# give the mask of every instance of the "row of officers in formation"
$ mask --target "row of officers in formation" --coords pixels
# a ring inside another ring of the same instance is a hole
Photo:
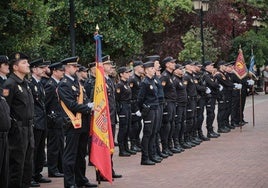
[[[248,88],[254,86],[254,81],[248,77],[241,79],[233,72],[233,62],[220,61],[216,64],[208,60],[203,64],[192,61],[186,61],[181,64],[176,64],[176,59],[168,56],[161,61],[159,55],[147,56],[144,63],[140,60],[133,60],[130,68],[126,66],[120,67],[116,70],[114,65],[109,56],[103,57],[102,62],[106,84],[113,138],[115,137],[116,125],[119,124],[117,139],[120,157],[128,157],[141,151],[141,165],[154,165],[174,154],[182,152],[198,145],[203,141],[208,141],[212,138],[216,138],[236,127],[246,124],[243,114]],[[85,175],[86,169],[86,156],[90,150],[90,120],[94,105],[93,100],[95,80],[96,62],[89,63],[87,68],[78,64],[79,58],[75,57],[66,58],[60,62],[52,63],[41,58],[28,63],[29,57],[19,51],[9,56],[0,56],[1,106],[0,144],[0,181],[1,187],[39,187],[41,183],[51,183],[50,179],[43,177],[41,173],[47,159],[48,177],[64,177],[64,187],[97,187],[97,185],[90,182]],[[216,101],[218,105],[217,121],[218,127],[217,131],[213,128]],[[208,135],[203,135],[202,128],[204,117]],[[121,179],[122,175],[116,173],[112,167],[112,177]],[[45,152],[45,146],[47,138],[47,158]],[[100,181],[106,180],[100,174]],[[206,108],[206,117],[204,114]]]

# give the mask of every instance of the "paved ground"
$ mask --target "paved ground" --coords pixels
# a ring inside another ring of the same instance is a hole
[[[172,188],[176,187],[183,188],[268,188],[268,119],[266,115],[268,115],[268,95],[261,94],[255,96],[255,127],[252,126],[252,107],[251,96],[247,98],[247,102],[245,112],[245,119],[250,122],[243,127],[242,131],[238,128],[222,135],[221,137],[208,142],[204,142],[199,146],[164,160],[161,163],[154,166],[140,166],[140,154],[126,158],[118,157],[117,147],[114,159],[114,165],[117,173],[123,174],[123,178],[115,180],[112,185],[105,182],[98,187],[105,188],[145,188],[149,187],[160,188]],[[54,178],[50,184],[42,184],[41,187],[48,188],[56,188],[63,187],[63,179],[56,179]],[[91,182],[96,183],[95,178],[95,172],[93,167],[87,167],[87,176]],[[46,169],[44,169],[44,175],[47,176]]]

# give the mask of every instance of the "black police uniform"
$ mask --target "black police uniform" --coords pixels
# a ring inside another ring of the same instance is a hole
[[[196,84],[194,80],[193,74],[187,71],[186,72],[183,77],[183,80],[186,85],[187,97],[188,98],[186,110],[186,128],[184,136],[184,142],[193,147],[197,145],[197,143],[193,142],[191,135],[194,129],[194,125],[196,121],[196,105],[197,95]]]
[[[161,74],[160,80],[163,87],[165,100],[165,105],[163,111],[163,117],[162,121],[163,125],[162,124],[160,135],[161,133],[162,152],[171,156],[173,152],[174,153],[178,153],[179,151],[178,150],[174,148],[174,144],[173,135],[175,127],[175,123],[176,105],[177,94],[176,93],[176,89],[173,82],[172,77],[172,73],[166,70]]]
[[[174,145],[176,149],[183,151],[182,147],[186,148],[190,148],[192,146],[185,146],[185,144],[183,138],[184,133],[185,129],[186,115],[187,95],[186,87],[186,83],[184,83],[182,77],[180,77],[176,75],[173,76],[173,81],[176,89],[177,97],[176,106],[176,110],[175,123],[177,128],[174,133],[176,134],[173,136],[176,136]]]
[[[97,79],[92,75],[90,75],[84,82],[84,88],[86,92],[86,94],[90,102],[93,102],[94,92],[95,80]]]
[[[62,167],[62,161],[64,145],[64,139],[63,126],[64,122],[62,116],[62,110],[58,99],[57,92],[57,88],[59,81],[52,77],[51,77],[45,86],[46,99],[45,102],[47,114],[47,121],[48,119],[47,125],[48,129],[47,150],[47,157],[48,175],[49,177],[58,176],[63,176],[60,174],[58,174],[63,172]]]
[[[224,119],[225,121],[225,125],[230,128],[233,129],[236,127],[232,125],[230,119],[231,114],[232,110],[232,97],[233,87],[234,89],[233,83],[231,79],[230,73],[224,72],[224,74],[226,78],[228,81],[228,82],[232,83],[232,85],[225,87],[224,93],[226,98],[226,113]]]
[[[206,71],[204,73],[204,80],[206,84],[206,87],[210,88],[211,92],[211,93],[207,95],[206,100],[206,109],[207,115],[206,122],[208,134],[209,139],[210,138],[216,138],[220,136],[221,135],[213,131],[213,124],[215,117],[215,109],[216,101],[218,93],[219,87],[220,87],[218,83],[215,82],[215,80],[214,76],[210,73]]]
[[[39,182],[42,177],[41,173],[43,169],[45,152],[45,142],[47,134],[47,128],[45,102],[45,92],[43,86],[39,80],[36,80],[33,76],[30,80],[30,84],[29,85],[31,89],[33,95],[34,101],[34,127],[33,127],[35,146],[34,150],[33,171],[33,179],[37,182]]]
[[[228,102],[229,104],[228,98],[228,94],[229,88],[233,89],[233,83],[229,80],[227,78],[223,71],[218,70],[215,74],[215,77],[218,83],[222,85],[223,89],[222,91],[219,91],[217,99],[218,101],[218,112],[217,116],[218,128],[218,132],[223,133],[229,132],[230,131],[229,127],[227,127],[226,121],[228,121],[226,118],[226,116],[228,108]]]
[[[0,183],[1,187],[6,188],[8,187],[8,181],[9,163],[9,158],[8,160],[9,155],[8,136],[8,132],[11,126],[10,115],[10,109],[7,103],[5,98],[0,95],[0,123],[1,121],[0,128],[0,173]]]
[[[116,85],[116,94],[115,94],[117,105],[117,109],[119,120],[119,128],[117,140],[118,140],[119,148],[119,156],[129,156],[130,154],[134,154],[136,153],[129,149],[128,142],[128,137],[129,129],[131,122],[131,100],[132,94],[131,89],[129,86],[128,81],[126,81],[120,80]]]
[[[141,151],[140,147],[139,149],[140,143],[140,133],[142,128],[141,117],[140,117],[135,114],[139,109],[137,102],[137,97],[140,89],[141,77],[137,75],[134,73],[132,77],[130,77],[129,81],[129,85],[131,89],[132,93],[131,103],[132,119],[132,120],[129,133],[130,132],[129,136],[131,141],[131,149],[135,151]]]
[[[243,84],[241,89],[238,89],[234,88],[232,94],[232,105],[231,120],[231,124],[237,127],[238,126],[243,125],[245,124],[244,117],[244,109],[246,100],[248,84],[247,83],[247,77],[245,77],[241,79],[234,73],[231,73],[230,76],[233,83]]]
[[[155,126],[157,118],[156,119],[159,102],[158,99],[158,94],[157,96],[158,91],[157,87],[154,81],[154,78],[150,78],[146,76],[142,82],[140,86],[140,90],[137,98],[139,107],[141,110],[144,126],[143,130],[142,143],[141,165],[153,165],[156,163],[152,161],[155,157],[153,151],[153,146],[155,143]]]
[[[12,73],[6,81],[3,86],[4,88],[9,89],[9,95],[5,97],[10,107],[11,125],[8,136],[9,146],[9,187],[29,187],[31,182],[32,174],[32,169],[34,145],[33,125],[34,109],[34,103],[32,93],[27,80],[25,79],[21,80],[19,77]]]
[[[86,163],[85,159],[87,151],[87,147],[90,124],[90,117],[91,109],[88,104],[89,101],[86,94],[82,88],[83,95],[83,99],[81,104],[78,103],[77,99],[79,96],[81,87],[76,77],[70,76],[65,74],[64,79],[63,77],[58,86],[58,92],[59,100],[62,101],[72,114],[81,113],[81,128],[74,128],[74,127],[65,111],[62,115],[65,120],[64,128],[65,138],[65,146],[63,156],[64,187],[68,187],[75,186],[75,183],[78,187],[81,186],[92,187],[97,185],[89,183],[89,181],[85,175],[86,167]],[[62,60],[61,62],[63,65],[68,64],[73,64],[77,65],[78,57],[72,57]]]
[[[195,78],[197,81],[196,88],[197,86],[197,105],[196,107],[197,111],[196,126],[198,131],[198,135],[201,140],[203,141],[207,141],[210,139],[203,135],[202,126],[204,119],[204,110],[206,103],[206,92],[205,94],[206,88],[204,78],[203,79],[204,72],[202,69],[200,72],[195,74]]]

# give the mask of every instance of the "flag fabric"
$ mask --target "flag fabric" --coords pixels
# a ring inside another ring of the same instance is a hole
[[[101,40],[102,36],[98,34],[95,34],[94,38],[96,42],[96,78],[94,92],[94,100],[93,98],[94,106],[94,110],[92,123],[91,128],[92,143],[91,144],[90,160],[94,165],[103,177],[112,183],[112,174],[111,155],[114,149],[114,143],[112,133],[108,100],[106,89],[106,85],[105,81],[104,72],[101,55]]]
[[[250,74],[255,78],[257,78],[254,70],[255,62],[255,55],[254,57],[253,52],[250,59],[249,74]]]
[[[237,76],[239,79],[243,79],[247,74],[248,70],[247,72],[247,69],[244,59],[243,53],[241,49],[239,49],[239,53],[235,63],[234,66],[234,72]]]

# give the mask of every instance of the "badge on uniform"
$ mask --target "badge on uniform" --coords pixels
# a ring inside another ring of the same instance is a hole
[[[131,88],[133,87],[133,83],[132,82],[129,84]]]
[[[180,86],[182,86],[184,85],[180,82],[179,81]]]
[[[170,82],[173,83],[172,79],[170,79]]]
[[[162,86],[164,86],[166,85],[166,81],[162,81],[161,85],[162,83]]]
[[[22,88],[19,84],[18,86],[18,89],[22,92],[23,92]]]
[[[120,93],[120,88],[117,88],[116,91],[118,93]]]
[[[9,89],[3,89],[2,92],[2,96],[7,97],[9,94]]]
[[[37,86],[34,87],[35,92],[39,91],[38,90]]]
[[[157,85],[158,83],[158,82],[155,78],[154,81]]]
[[[153,88],[153,86],[151,84],[150,87],[151,91]]]
[[[75,86],[72,86],[72,88],[75,92],[77,90]]]
[[[193,84],[193,80],[191,79],[190,80]]]
[[[125,84],[124,87],[125,89],[129,89],[128,88]]]

